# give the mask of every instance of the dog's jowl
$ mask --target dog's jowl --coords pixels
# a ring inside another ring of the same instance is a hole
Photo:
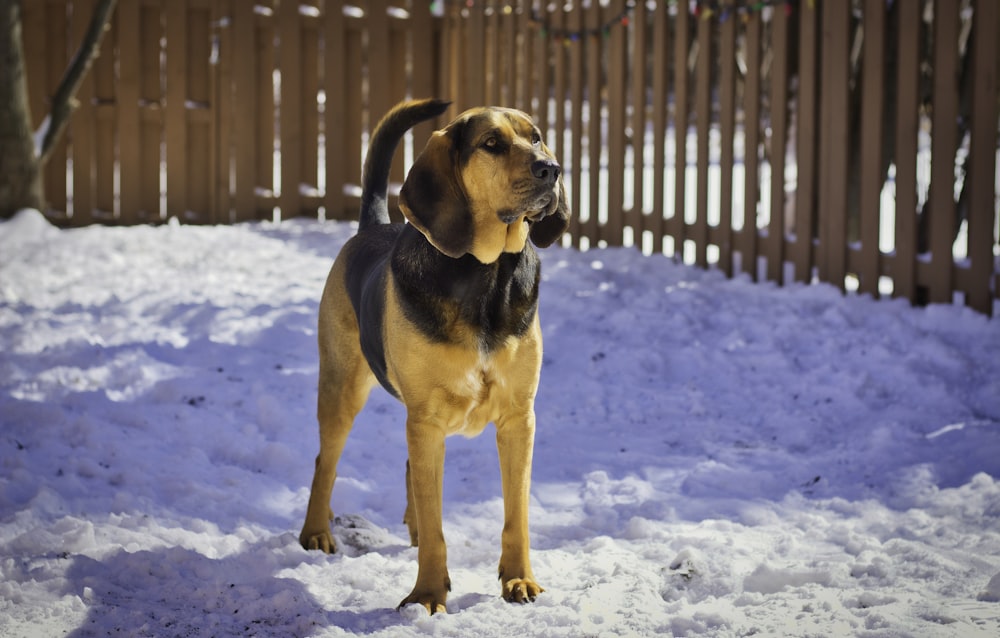
[[[505,108],[479,108],[468,111],[434,134],[411,168],[398,199],[408,224],[391,224],[386,197],[391,158],[399,140],[411,126],[444,113],[449,103],[437,100],[401,102],[382,119],[372,136],[364,169],[359,231],[343,248],[330,272],[320,305],[318,416],[321,440],[308,508],[300,540],[305,548],[335,552],[330,501],[339,460],[354,419],[377,383],[405,404],[407,448],[405,521],[418,552],[417,583],[400,604],[420,603],[431,613],[444,611],[450,584],[442,526],[442,494],[445,438],[452,434],[477,435],[491,422],[496,428],[505,508],[499,569],[503,598],[516,602],[532,601],[543,590],[535,580],[529,557],[528,506],[535,419],[534,404],[542,358],[542,337],[536,308],[541,268],[534,246],[546,247],[558,239],[570,223],[560,166],[542,141],[539,131],[526,114]]]

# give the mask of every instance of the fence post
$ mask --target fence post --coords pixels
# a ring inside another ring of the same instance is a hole
[[[674,90],[674,193],[674,205],[673,215],[667,221],[667,232],[674,238],[673,254],[683,256],[686,231],[686,186],[687,152],[687,132],[689,121],[689,77],[687,63],[690,39],[688,22],[689,18],[687,4],[678,6],[675,22],[673,86]]]
[[[822,27],[822,74],[820,116],[821,120],[819,221],[819,244],[818,255],[820,279],[834,284],[843,290],[845,286],[846,264],[846,230],[849,121],[850,2],[823,2]]]
[[[736,239],[736,245],[741,257],[741,269],[756,281],[758,277],[757,261],[758,251],[757,213],[760,199],[759,166],[761,67],[761,40],[762,20],[759,14],[750,16],[746,31],[747,63],[747,75],[744,88],[744,157],[745,171],[743,224]]]
[[[973,31],[967,55],[971,55],[973,68],[970,148],[967,177],[969,190],[968,251],[970,262],[970,283],[966,301],[978,311],[992,315],[992,302],[990,290],[990,280],[993,276],[994,221],[996,213],[997,100],[998,84],[997,72],[998,58],[997,34],[1000,30],[1000,11],[996,0],[977,0],[974,7]],[[993,294],[1000,297],[1000,291],[995,288]],[[1000,277],[994,285],[1000,286]]]
[[[935,0],[934,8],[933,97],[931,166],[931,182],[928,203],[928,246],[932,265],[929,278],[923,282],[927,287],[927,301],[934,303],[950,302],[954,283],[952,246],[956,212],[954,193],[955,154],[958,144],[957,116],[959,111],[957,74],[958,64],[959,4],[949,0]]]
[[[773,12],[771,44],[772,52],[770,96],[771,146],[770,160],[771,166],[770,201],[771,206],[768,230],[764,250],[767,261],[767,279],[784,284],[785,236],[785,174],[788,133],[788,98],[789,18],[784,8],[779,7]]]
[[[896,164],[895,187],[895,253],[892,270],[893,286],[893,296],[905,298],[912,302],[916,299],[917,281],[917,221],[918,209],[917,186],[917,157],[918,147],[920,72],[920,15],[922,3],[918,0],[900,0],[898,7],[898,55],[896,112],[892,114],[895,120],[896,136],[895,152]]]
[[[800,5],[798,68],[799,85],[795,127],[797,140],[796,149],[797,175],[795,199],[794,242],[790,250],[795,266],[795,281],[806,282],[811,280],[815,257],[813,241],[816,230],[818,170],[818,144],[819,138],[817,126],[820,107],[817,102],[820,83],[819,64],[820,43],[818,37],[818,25],[819,11],[814,5]]]
[[[885,43],[885,0],[865,0],[863,11],[863,23],[864,29],[861,108],[861,122],[854,125],[860,126],[860,191],[857,214],[859,218],[860,256],[858,263],[859,291],[878,297],[880,268],[879,226],[880,218],[880,196],[885,175],[883,171],[883,132]]]

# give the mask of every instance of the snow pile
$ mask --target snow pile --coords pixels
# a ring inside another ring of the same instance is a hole
[[[307,553],[296,544],[318,442],[314,417],[316,308],[329,265],[354,226],[303,221],[221,227],[53,228],[37,213],[27,211],[0,225],[0,636],[657,636],[996,636],[1000,628],[1000,323],[958,307],[911,308],[903,302],[846,297],[828,286],[777,288],[701,271],[629,250],[545,250],[541,313],[546,349],[539,395],[532,510],[534,572],[547,590],[534,605],[512,606],[501,601],[495,573],[503,511],[493,436],[449,440],[445,485],[445,525],[453,590],[449,614],[429,617],[421,608],[393,609],[414,584],[416,557],[403,524],[405,446],[402,407],[382,391],[374,392],[348,443],[334,496],[340,554]]]

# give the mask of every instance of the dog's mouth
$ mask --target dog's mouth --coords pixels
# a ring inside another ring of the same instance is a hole
[[[546,189],[542,192],[534,194],[526,198],[524,202],[519,206],[518,210],[504,209],[497,211],[497,216],[503,224],[510,225],[520,220],[526,223],[530,224],[541,220],[554,212],[558,204],[557,194],[550,189]]]

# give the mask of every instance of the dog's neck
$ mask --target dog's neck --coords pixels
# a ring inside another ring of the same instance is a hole
[[[483,264],[470,253],[456,259],[445,255],[433,247],[419,231],[408,224],[399,237],[391,259],[393,279],[406,313],[431,339],[443,341],[453,340],[455,334],[468,334],[487,350],[497,347],[509,337],[523,334],[531,325],[536,311],[540,269],[539,257],[530,243],[525,243],[521,252],[501,254],[493,263]]]

